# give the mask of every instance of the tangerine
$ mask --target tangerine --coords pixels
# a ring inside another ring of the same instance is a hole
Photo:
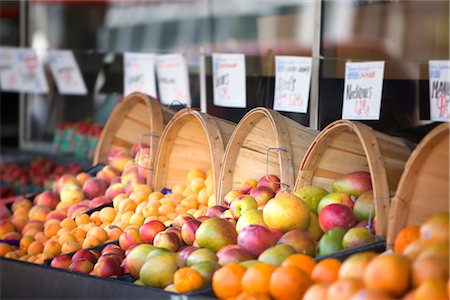
[[[341,262],[335,258],[327,258],[317,263],[313,270],[311,275],[311,279],[316,283],[326,283],[331,284],[337,280],[339,276],[339,271],[341,266]]]
[[[241,265],[232,263],[222,267],[215,272],[214,272],[212,280],[212,287],[214,292],[217,297],[221,299],[225,299],[238,296],[241,292],[241,280],[243,276],[246,271],[245,267]]]
[[[276,270],[277,267],[266,263],[256,263],[247,269],[247,270],[242,278],[241,283],[241,287],[243,292],[250,294],[269,294],[269,284],[272,273]]]
[[[179,293],[184,293],[188,292],[202,288],[204,284],[201,274],[196,270],[189,267],[184,267],[177,270],[174,274],[173,281],[174,279],[174,286]]]
[[[399,253],[403,253],[404,249],[412,242],[419,239],[420,235],[420,228],[419,226],[411,225],[401,230],[397,235],[394,242],[394,252]]]
[[[278,299],[302,299],[305,293],[312,284],[312,282],[310,278],[305,271],[297,267],[291,266],[281,266],[276,269],[273,273],[270,279],[269,288],[270,294],[273,298]]]

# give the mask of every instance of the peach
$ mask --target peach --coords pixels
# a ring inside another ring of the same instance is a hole
[[[68,255],[57,255],[52,261],[50,265],[55,268],[68,269],[71,263],[71,257]]]
[[[62,220],[67,216],[65,212],[61,210],[53,210],[55,211],[51,211],[46,217],[46,221],[50,219]]]
[[[123,185],[119,182],[120,183],[116,183],[112,184],[106,189],[105,194],[106,197],[112,200],[113,199],[118,195],[120,194],[124,194],[125,193]]]
[[[145,218],[142,214],[136,213],[134,213],[131,217],[129,223],[135,225],[139,227],[139,226],[143,225]]]
[[[62,228],[67,228],[65,229],[71,230],[77,227],[77,225],[75,221],[73,219],[69,218],[66,218],[62,220],[60,224]]]
[[[141,184],[145,184],[146,182],[146,177],[145,177],[138,175],[135,177],[131,178],[125,183],[124,188],[126,194],[129,195],[133,192],[134,192],[135,188]]]
[[[159,216],[160,215],[167,215],[167,214],[175,212],[175,208],[172,206],[165,204],[163,205],[161,205],[158,209]]]
[[[60,202],[59,195],[49,190],[47,190],[37,195],[34,199],[34,203],[37,205],[43,205],[47,206],[52,209],[52,210],[56,208],[57,204]]]
[[[27,249],[27,254],[30,255],[36,255],[43,252],[44,247],[42,242],[37,240],[31,242]]]
[[[108,186],[114,177],[119,176],[121,172],[115,168],[111,166],[107,165],[101,170],[97,173],[96,177],[103,180]]]
[[[82,190],[84,194],[87,199],[93,199],[97,197],[102,196],[104,195],[107,187],[107,184],[101,179],[94,177],[93,178],[89,178],[82,186]]]
[[[126,212],[121,215],[121,219],[120,220],[128,224],[130,224],[131,217],[133,216],[134,212],[132,211],[128,211]]]
[[[57,206],[56,205],[56,210],[59,211],[63,212],[67,214],[68,210],[71,206],[72,204],[64,202],[59,202]]]
[[[51,257],[54,257],[60,254],[61,250],[61,245],[56,241],[51,241],[49,240],[45,245],[43,250],[43,254],[48,255]]]
[[[23,217],[28,219],[28,215],[30,208],[26,208],[20,207],[18,208],[14,211],[13,216],[19,217]]]
[[[13,247],[10,245],[6,243],[0,243],[0,257],[3,257],[8,253],[12,251],[13,251]]]
[[[153,216],[158,216],[159,214],[158,209],[155,207],[151,207],[153,206],[146,205],[142,210],[142,215],[146,218]]]
[[[75,176],[77,180],[80,184],[81,185],[83,185],[87,180],[91,178],[91,174],[90,176],[89,174],[85,172],[82,172],[80,173]]]
[[[108,240],[106,241],[114,240],[118,240],[123,231],[119,226],[114,225],[110,225],[104,228],[108,235]]]
[[[22,237],[20,241],[19,248],[26,251],[31,243],[35,241],[34,237],[29,235],[26,235]]]
[[[148,202],[147,204],[147,201],[146,201],[139,203],[136,208],[135,210],[135,214],[136,213],[142,214],[143,208],[147,206]]]
[[[102,223],[99,216],[99,211],[97,211],[93,212],[90,216],[91,223],[92,222],[93,222],[97,225],[101,225]]]
[[[66,254],[70,253],[75,252],[81,249],[81,246],[79,242],[77,241],[69,240],[62,244],[61,249],[61,253]]]
[[[36,220],[45,221],[47,216],[51,211],[51,209],[47,206],[41,205],[37,205],[30,209],[28,216],[30,221],[31,220]]]
[[[90,222],[91,221],[89,215],[88,215],[84,213],[85,214],[82,214],[76,217],[75,220],[76,224],[79,226],[83,224],[86,224]]]
[[[4,235],[9,232],[11,232],[15,231],[15,227],[13,223],[9,220],[7,219],[3,219],[1,220],[0,221],[0,238]]]
[[[62,187],[60,194],[61,203],[62,202],[70,204],[75,204],[80,202],[84,199],[84,195],[82,189],[82,188],[77,185],[73,184],[69,184]]]
[[[93,209],[98,207],[112,202],[111,199],[105,196],[100,196],[91,200],[89,204],[89,209]]]
[[[98,226],[93,222],[88,222],[90,223],[83,224],[78,227],[82,229],[86,232],[88,232],[91,228],[96,227]]]
[[[74,235],[77,240],[78,241],[85,238],[87,234],[83,229],[79,228],[75,228],[71,230],[70,233]]]
[[[126,185],[129,180],[135,179],[138,175],[138,169],[136,165],[134,164],[130,164],[128,165],[127,165],[123,172],[121,177],[121,181],[122,185]]]
[[[97,238],[102,243],[103,243],[108,239],[108,235],[106,231],[102,228],[97,226],[90,229],[87,233],[86,237],[90,237],[93,236]]]
[[[10,251],[8,252],[3,256],[6,258],[13,259],[17,259],[19,258],[17,254],[14,251]]]
[[[129,196],[129,198],[136,202],[136,204],[139,204],[143,202],[147,202],[148,193],[147,195],[145,192],[141,191],[134,190]]]
[[[19,258],[23,256],[27,255],[27,252],[21,249],[15,249],[14,251],[17,255]]]
[[[82,248],[85,248],[83,249],[94,247],[99,245],[102,244],[101,240],[94,236],[87,236],[85,240],[83,241]]]
[[[118,211],[123,213],[124,212],[130,211],[134,212],[137,206],[136,202],[131,199],[127,198],[128,199],[125,199],[119,204]]]
[[[56,182],[53,191],[56,193],[61,193],[62,190],[64,186],[70,185],[74,185],[81,186],[80,182],[78,181],[74,175],[68,174],[63,174]]]
[[[118,153],[108,160],[109,164],[110,165],[121,172],[123,171],[127,163],[133,159],[127,152],[120,152]]]
[[[43,231],[38,231],[40,232],[35,233],[35,235],[33,236],[35,240],[40,241],[43,243],[45,243],[49,238],[46,237]]]
[[[46,223],[44,226],[44,233],[47,238],[50,238],[57,235],[58,232],[61,228],[59,221],[58,223]]]
[[[35,233],[39,231],[43,231],[44,229],[44,224],[42,221],[38,220],[32,220],[27,223],[22,230],[21,233],[23,236],[26,235],[29,230],[34,230],[34,234]],[[33,234],[29,234],[27,235],[31,235]]]
[[[28,210],[33,206],[33,204],[30,200],[26,199],[21,199],[16,201],[12,204],[11,208],[13,212],[20,208]]]
[[[68,212],[67,216],[71,218],[75,218],[81,215],[86,213],[86,212],[90,209],[84,206],[74,205],[68,209],[72,211],[70,212]]]
[[[116,215],[116,210],[112,207],[103,207],[99,212],[99,217],[102,223],[107,222],[112,222],[114,219]]]
[[[74,234],[73,234],[69,232],[66,232],[59,235],[58,239],[58,243],[62,245],[69,241],[75,241],[77,240]]]

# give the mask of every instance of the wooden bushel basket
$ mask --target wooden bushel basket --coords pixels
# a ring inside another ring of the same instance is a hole
[[[392,205],[389,217],[389,229],[387,237],[387,246],[392,249],[395,238],[400,230],[410,225],[420,225],[435,213],[449,211],[449,175],[450,171],[449,158],[449,146],[450,124],[444,123],[432,130],[419,144],[406,163],[404,172],[400,180],[397,191],[392,201]]]
[[[131,94],[118,103],[108,119],[100,137],[97,145],[93,161],[93,165],[100,163],[107,163],[109,151],[116,146],[129,151],[133,145],[142,141],[150,145],[153,158],[159,141],[159,137],[165,126],[174,114],[172,110],[163,108],[157,100],[142,93],[136,92]],[[147,181],[149,184],[151,174],[148,175]],[[151,169],[152,165],[147,167]]]
[[[301,164],[295,187],[297,189],[304,186],[313,185],[331,191],[331,184],[332,180],[348,173],[356,171],[370,171],[375,202],[376,231],[378,235],[386,236],[390,198],[395,192],[405,164],[411,152],[403,140],[376,131],[364,124],[345,120],[339,120],[330,124],[320,132],[308,150]]]
[[[217,189],[220,171],[224,154],[224,149],[235,126],[235,123],[200,112],[190,108],[185,108],[176,113],[172,120],[168,123],[161,136],[155,159],[155,170],[153,184],[156,191],[160,191],[164,188],[171,188],[176,184],[180,184],[185,182],[188,171],[194,169],[200,169],[206,172],[209,170],[213,173],[215,193]]]
[[[295,182],[295,174],[306,151],[318,133],[318,131],[308,128],[270,109],[259,107],[251,110],[240,120],[234,131],[226,148],[224,160],[220,178],[220,183],[218,197],[219,204],[223,204],[223,199],[226,194],[233,189],[237,189],[242,181],[246,179],[253,179],[257,180],[266,175],[266,167],[269,174],[277,175],[285,186],[292,189]]]

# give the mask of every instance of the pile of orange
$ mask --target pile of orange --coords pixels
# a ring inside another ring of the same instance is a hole
[[[381,255],[371,252],[363,252],[352,255],[343,262],[333,258],[328,258],[316,263],[313,258],[302,254],[295,254],[290,256],[278,267],[263,263],[257,263],[247,268],[239,264],[231,264],[223,267],[213,274],[213,289],[217,297],[221,299],[301,299],[305,300],[322,299],[344,299],[348,300],[379,299],[449,299],[450,290],[449,269],[449,213],[440,213],[433,216],[420,226],[410,226],[402,230],[398,235],[395,242],[394,253],[386,253]]]

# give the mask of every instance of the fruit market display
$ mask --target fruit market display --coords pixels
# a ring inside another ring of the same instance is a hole
[[[378,255],[372,252],[363,252],[352,255],[342,262],[334,258],[327,258],[317,263],[309,256],[297,253],[287,256],[279,265],[258,261],[250,261],[228,264],[215,271],[212,278],[212,287],[217,297],[221,299],[302,299],[306,300],[329,299],[357,300],[370,299],[448,299],[450,290],[449,269],[449,212],[435,214],[420,226],[410,226],[402,230],[396,237],[394,252]]]
[[[43,190],[44,188],[49,187],[64,174],[70,174],[75,175],[81,171],[81,167],[72,163],[65,165],[59,165],[51,161],[44,159],[41,157],[37,157],[31,161],[29,165],[21,165],[6,161],[1,163],[0,164],[0,181],[2,185],[8,186],[14,189],[16,194],[23,194],[29,192],[38,192]]]

